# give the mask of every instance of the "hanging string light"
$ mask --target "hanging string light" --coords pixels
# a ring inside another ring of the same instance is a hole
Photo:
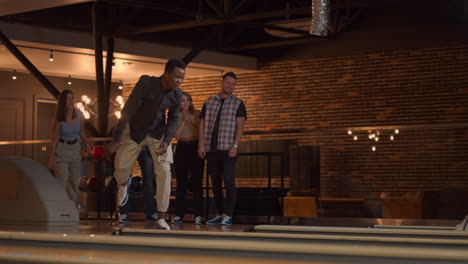
[[[68,78],[68,82],[67,83],[68,85],[72,85],[71,75],[69,75]]]
[[[17,79],[16,72],[16,70],[13,70],[12,79],[15,80]]]
[[[51,62],[55,61],[54,60],[53,50],[50,50],[49,61]]]
[[[387,138],[391,141],[395,141],[396,135],[400,133],[399,129],[374,129],[372,130],[367,130],[367,138],[373,142],[377,143],[382,141]],[[347,129],[347,134],[352,137],[354,141],[357,141],[359,137],[358,136],[359,131],[355,131],[353,132],[350,128],[348,131]],[[371,149],[372,151],[376,151],[376,146],[372,145]]]

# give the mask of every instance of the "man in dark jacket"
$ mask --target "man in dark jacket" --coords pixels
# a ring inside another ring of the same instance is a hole
[[[185,65],[181,60],[171,59],[166,64],[164,73],[159,78],[145,75],[141,77],[130,95],[122,111],[122,115],[115,127],[112,140],[106,147],[108,152],[112,153],[117,151],[114,164],[115,170],[114,175],[118,183],[117,202],[119,206],[125,205],[128,200],[128,193],[131,182],[130,177],[132,168],[143,146],[147,145],[151,153],[154,165],[154,171],[156,176],[158,217],[157,223],[161,229],[171,229],[165,221],[165,217],[169,204],[171,185],[170,163],[166,161],[167,156],[167,149],[174,135],[179,118],[179,106],[182,95],[181,86],[185,76]]]

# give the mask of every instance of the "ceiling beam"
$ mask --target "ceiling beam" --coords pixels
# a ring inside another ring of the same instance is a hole
[[[32,64],[14,44],[0,31],[0,40],[7,49],[21,62],[38,81],[51,93],[51,95],[57,98],[60,92],[59,91],[37,68]]]
[[[242,45],[235,45],[231,47],[227,47],[222,49],[222,51],[228,52],[246,50],[250,50],[264,48],[268,48],[282,46],[294,45],[301,44],[319,42],[328,40],[326,38],[314,37],[312,38],[298,38],[283,40],[257,43]]]
[[[234,23],[236,24],[247,27],[261,29],[269,29],[273,30],[280,31],[302,35],[305,37],[309,37],[310,35],[309,31],[300,30],[298,29],[285,27],[268,24],[259,23],[251,22],[240,22],[238,23]]]
[[[234,17],[227,20],[228,19],[209,18],[198,21],[197,19],[174,23],[162,25],[157,25],[144,27],[132,28],[128,27],[124,27],[119,30],[119,35],[135,35],[147,33],[151,33],[191,28],[208,26],[213,25],[222,24],[227,22],[234,23],[253,20],[259,19],[263,19],[279,17],[287,15],[285,10],[275,10],[273,11],[247,14]],[[301,15],[311,13],[310,8],[297,8],[288,10],[288,14],[293,15]]]
[[[218,16],[223,17],[225,16],[223,14],[216,5],[210,0],[205,0],[205,1]]]
[[[147,8],[155,10],[162,11],[166,12],[180,15],[193,17],[197,17],[198,13],[196,10],[180,8],[172,6],[159,3],[155,1],[139,0],[103,0],[106,2],[113,4],[114,4],[137,7],[142,8]]]
[[[248,0],[242,0],[232,9],[231,13],[232,11],[231,15],[237,15],[240,10]]]

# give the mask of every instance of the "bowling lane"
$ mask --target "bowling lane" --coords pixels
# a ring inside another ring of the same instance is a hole
[[[180,237],[146,237],[124,236],[38,233],[14,232],[0,232],[0,248],[14,250],[14,253],[2,251],[1,257],[8,263],[8,258],[15,257],[35,263],[55,263],[52,258],[62,258],[71,262],[57,261],[62,263],[181,263],[234,263],[314,263],[379,264],[412,263],[416,264],[455,263],[468,263],[468,251],[464,249],[458,249],[436,248],[429,250],[423,247],[409,247],[374,245],[342,245],[298,242],[292,239],[288,242],[262,241],[251,241],[233,240],[228,237],[224,239],[203,239]],[[31,261],[37,256],[42,262]],[[180,231],[163,231],[169,233]],[[27,262],[9,262],[13,263],[29,263]],[[46,252],[54,254],[49,256]],[[128,261],[124,256],[129,256]]]
[[[347,245],[372,246],[377,245],[382,246],[405,247],[425,248],[429,249],[455,249],[468,250],[468,243],[467,239],[419,238],[390,237],[350,236],[306,234],[270,233],[238,232],[216,232],[188,231],[166,232],[162,230],[153,230],[125,228],[115,233],[124,236],[152,237],[156,238],[169,237],[173,238],[207,240],[218,240],[222,241],[227,239],[231,241],[260,242],[295,243],[305,243],[309,245]]]
[[[35,247],[29,246],[11,246],[7,245],[0,248],[0,263],[68,263],[66,264],[83,263],[114,264],[120,263],[131,264],[216,264],[223,263],[230,264],[247,263],[270,264],[268,263],[277,264],[285,263],[288,264],[302,264],[306,263],[321,264],[321,262],[278,260],[251,258],[232,258],[220,256],[219,257],[207,256],[202,256],[178,254],[165,254],[146,252],[133,252],[121,251],[99,250],[88,249],[84,250],[76,249]]]
[[[311,226],[297,226],[275,225],[257,225],[249,230],[253,232],[270,233],[308,234],[347,236],[360,236],[383,237],[419,238],[446,239],[461,239],[468,240],[468,232],[464,231],[446,230],[407,229],[374,228],[325,227]]]
[[[455,226],[429,226],[411,225],[373,225],[373,228],[378,228],[397,229],[415,229],[422,230],[420,229],[429,230],[449,230],[454,231],[455,229],[456,231]]]

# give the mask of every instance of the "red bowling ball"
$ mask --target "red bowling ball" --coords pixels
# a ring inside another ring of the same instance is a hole
[[[87,152],[89,151],[88,150],[85,146],[85,148],[82,148],[81,153],[81,155],[83,159],[88,158],[89,158],[91,154]]]
[[[105,158],[105,151],[103,146],[101,145],[99,145],[94,147],[92,152],[92,156],[94,159],[101,160]]]
[[[94,176],[92,177],[91,177],[87,180],[87,184],[88,190],[93,192],[97,192],[99,189],[100,184],[98,178]]]

